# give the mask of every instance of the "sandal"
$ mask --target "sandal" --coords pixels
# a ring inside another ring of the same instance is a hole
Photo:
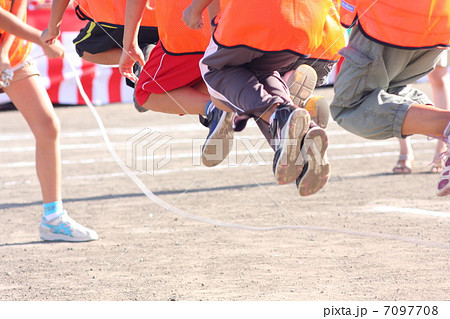
[[[440,161],[436,161],[432,163],[431,164],[431,168],[430,172],[434,174],[438,174],[442,172],[444,167],[444,163],[443,160],[438,160]]]
[[[400,154],[398,161],[396,165],[393,169],[393,173],[396,174],[411,174],[413,165],[414,158],[412,155],[406,154]]]

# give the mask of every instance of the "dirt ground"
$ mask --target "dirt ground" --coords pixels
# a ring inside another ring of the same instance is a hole
[[[438,176],[428,173],[436,144],[421,136],[413,137],[415,156],[413,175],[398,176],[391,173],[398,156],[397,140],[375,141],[362,139],[343,130],[333,121],[327,129],[330,141],[329,156],[332,167],[331,179],[323,190],[311,197],[300,197],[294,184],[280,186],[275,183],[271,169],[272,152],[266,143],[260,147],[261,136],[255,124],[236,136],[236,149],[225,163],[213,169],[199,165],[198,145],[206,135],[206,129],[198,124],[197,116],[172,116],[150,112],[138,113],[131,104],[96,106],[115,149],[124,163],[156,198],[167,203],[166,209],[148,198],[114,161],[105,145],[94,117],[86,106],[56,108],[62,126],[63,192],[65,207],[73,218],[97,231],[101,239],[87,243],[47,243],[40,240],[38,229],[41,213],[41,195],[34,167],[34,140],[25,122],[17,111],[1,111],[0,140],[0,300],[146,300],[155,301],[178,300],[261,300],[367,300],[450,300],[450,198],[438,198],[435,194]],[[168,140],[156,146],[150,136],[151,131]],[[317,91],[330,99],[333,91],[327,88]]]

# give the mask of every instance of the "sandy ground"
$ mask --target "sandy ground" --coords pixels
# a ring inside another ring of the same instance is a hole
[[[119,157],[156,196],[178,210],[176,214],[165,209],[148,198],[113,160],[104,143],[96,122],[86,106],[56,108],[62,124],[63,194],[66,208],[74,219],[96,230],[101,239],[88,243],[47,243],[40,240],[38,230],[41,213],[40,190],[34,168],[34,140],[18,111],[1,111],[0,142],[0,300],[341,300],[450,300],[450,198],[438,198],[435,194],[438,176],[429,174],[429,165],[434,153],[434,143],[421,136],[413,137],[415,153],[414,172],[406,177],[390,174],[398,155],[397,140],[373,141],[363,139],[346,132],[332,122],[327,129],[330,141],[329,155],[332,168],[332,178],[324,189],[311,197],[300,197],[294,184],[280,186],[275,183],[271,169],[272,152],[265,143],[260,149],[261,135],[254,125],[236,136],[236,150],[219,168],[209,169],[198,164],[198,144],[206,135],[206,129],[199,124],[196,116],[171,116],[149,112],[142,114],[135,111],[131,104],[96,106]],[[137,137],[151,130],[171,140],[158,147]],[[319,89],[319,93],[331,98],[331,89]],[[154,154],[155,161],[146,160],[144,154]],[[248,149],[256,150],[255,156],[249,155]]]

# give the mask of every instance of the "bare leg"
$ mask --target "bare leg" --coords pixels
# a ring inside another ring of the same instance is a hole
[[[398,139],[400,147],[400,155],[398,161],[396,165],[393,169],[394,174],[407,174],[411,173],[413,161],[414,159],[413,152],[409,137],[404,138],[406,139]]]
[[[205,114],[205,105],[210,99],[209,95],[203,93],[198,91],[192,87],[181,87],[165,93],[159,94],[151,93],[148,99],[143,103],[142,107],[158,112],[173,114]]]
[[[435,70],[428,75],[432,90],[433,94],[433,99],[436,106],[442,109],[446,110],[450,110],[450,79],[449,74],[446,67],[437,66]],[[440,140],[437,141],[435,156],[445,151],[446,150],[446,146],[444,142]],[[432,172],[438,172],[442,171],[443,163],[442,161],[439,163],[435,163],[432,168]]]
[[[53,109],[53,106],[44,88],[40,84],[38,76],[33,76],[14,83],[9,87],[4,89],[14,104],[23,115],[34,135],[36,140],[36,169],[42,192],[43,202],[47,203],[61,200],[61,170],[59,144],[59,121]]]
[[[450,121],[450,111],[446,110],[442,110],[437,108],[433,106],[418,104],[413,104],[407,112],[402,126],[402,135],[406,135],[419,134],[430,136],[438,136],[443,137],[443,133],[446,127]]]
[[[122,49],[120,48],[112,48],[110,50],[96,54],[92,54],[87,52],[84,52],[82,58],[85,60],[96,64],[113,65],[119,64],[119,61],[122,53]]]

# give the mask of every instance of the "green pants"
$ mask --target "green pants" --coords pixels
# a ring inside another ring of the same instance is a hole
[[[407,85],[421,78],[433,70],[444,50],[438,49],[414,50],[408,50],[390,47],[374,42],[363,35],[357,26],[351,32],[348,46],[340,50],[340,54],[345,58],[334,84],[334,98],[330,106],[331,115],[337,123],[345,129],[357,135],[371,139],[385,139],[393,137],[402,137],[401,129],[407,111],[412,104],[433,104],[424,93]]]

